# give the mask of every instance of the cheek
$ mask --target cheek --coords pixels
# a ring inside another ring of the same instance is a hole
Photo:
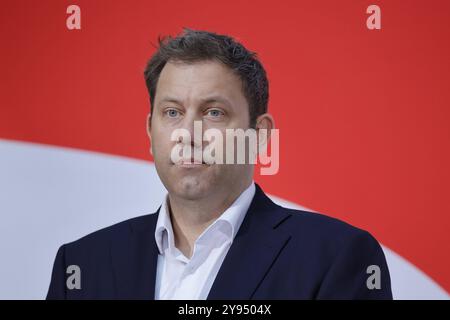
[[[227,125],[227,128],[236,129],[241,129],[245,130],[249,128],[249,117],[246,115],[248,114],[243,114],[238,117],[236,117],[230,121]]]
[[[175,143],[170,140],[170,133],[167,133],[162,130],[157,131],[155,130],[152,134],[152,143],[154,154],[155,152],[158,156],[159,155],[170,153],[173,143]]]

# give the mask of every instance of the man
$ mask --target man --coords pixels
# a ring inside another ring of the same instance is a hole
[[[274,130],[274,119],[267,113],[268,97],[268,81],[263,67],[254,54],[230,37],[207,32],[185,29],[182,35],[160,41],[158,50],[150,60],[145,71],[145,77],[150,96],[151,110],[147,120],[147,128],[157,172],[168,192],[166,199],[156,213],[132,219],[93,233],[79,240],[62,246],[58,251],[47,298],[52,299],[321,299],[391,299],[390,276],[383,253],[378,243],[369,233],[320,214],[283,208],[273,203],[253,181],[253,163],[225,164],[196,161],[191,155],[173,162],[173,150],[178,144],[193,150],[206,148],[204,144],[183,139],[173,139],[173,133],[180,128],[193,135],[195,121],[202,123],[202,130],[215,129],[222,133],[229,129]],[[79,271],[78,283],[71,283],[72,274],[67,272],[69,267]]]

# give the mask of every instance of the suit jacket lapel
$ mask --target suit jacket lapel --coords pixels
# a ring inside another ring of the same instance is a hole
[[[130,232],[129,237],[113,239],[111,247],[111,256],[114,274],[116,299],[137,299],[154,300],[155,283],[157,266],[158,250],[154,235],[159,210],[155,213],[130,222]]]
[[[290,239],[290,235],[277,232],[276,228],[283,222],[290,217],[290,214],[277,212],[279,207],[270,200],[257,184],[255,195],[244,220],[238,232],[218,273],[208,296],[208,299],[251,299],[256,290],[275,261],[278,256]]]

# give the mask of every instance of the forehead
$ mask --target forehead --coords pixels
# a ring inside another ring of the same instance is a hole
[[[159,77],[156,93],[155,101],[158,101],[160,97],[168,96],[174,96],[181,100],[190,100],[201,99],[212,94],[219,95],[231,100],[235,103],[241,103],[244,98],[242,88],[242,83],[239,77],[235,73],[222,63],[217,61],[201,61],[193,63],[171,62],[166,63]]]

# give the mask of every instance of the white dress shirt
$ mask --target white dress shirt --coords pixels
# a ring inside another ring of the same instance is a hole
[[[155,231],[155,238],[159,250],[155,289],[155,299],[159,300],[172,299],[176,300],[185,299],[202,300],[206,299],[222,263],[247,212],[255,193],[255,187],[254,182],[234,201],[232,205],[199,236],[194,244],[193,254],[189,260],[180,250],[175,247],[173,231],[168,206],[168,195],[160,209]]]

